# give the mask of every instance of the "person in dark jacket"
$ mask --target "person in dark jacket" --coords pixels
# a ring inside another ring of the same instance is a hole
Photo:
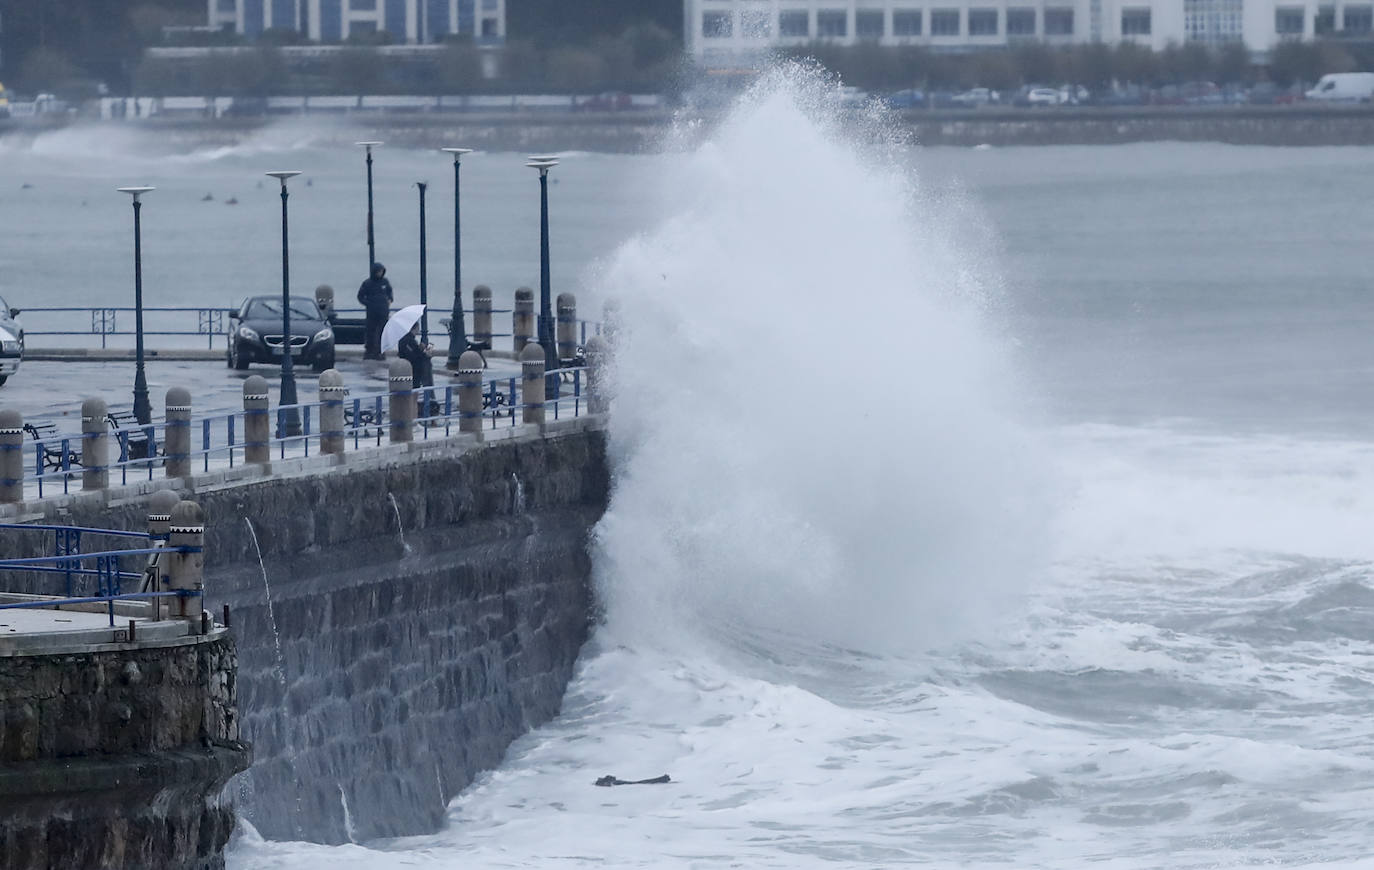
[[[364,359],[384,359],[380,346],[380,336],[389,316],[393,295],[392,286],[385,276],[386,268],[379,262],[374,262],[371,269],[371,276],[362,283],[357,294],[358,302],[365,307],[366,314]]]
[[[418,321],[400,340],[397,347],[398,356],[410,362],[412,366],[412,386],[417,389],[421,387],[433,385],[433,373],[431,356],[435,348],[430,344],[421,344],[419,338],[420,326]]]
[[[431,356],[434,352],[433,344],[421,344],[419,338],[419,323],[417,322],[400,340],[397,347],[398,356],[410,362],[412,367],[412,388],[417,390],[423,387],[433,386],[433,372]],[[417,395],[417,413],[420,418],[437,416],[440,412],[439,403],[431,401],[426,408],[425,393]]]

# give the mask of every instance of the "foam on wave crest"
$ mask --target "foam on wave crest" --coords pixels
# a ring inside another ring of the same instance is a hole
[[[673,166],[667,184],[674,217],[622,248],[600,280],[623,304],[612,434],[615,469],[613,502],[598,531],[598,573],[612,626],[661,639],[673,624],[729,625],[732,632],[787,631],[815,640],[866,648],[923,647],[993,611],[1043,565],[1045,504],[1041,456],[1031,437],[1009,414],[1015,378],[984,313],[996,289],[995,270],[964,251],[949,230],[958,223],[922,195],[905,153],[871,113],[849,121],[836,109],[833,84],[810,70],[793,67],[773,72],[744,99],[711,140]],[[872,148],[851,143],[845,127],[861,128]]]

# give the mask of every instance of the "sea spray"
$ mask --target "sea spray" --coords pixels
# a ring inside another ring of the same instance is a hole
[[[612,503],[598,531],[598,578],[612,626],[661,638],[666,625],[729,623],[746,632],[787,630],[811,639],[866,648],[924,648],[1000,609],[1043,565],[1046,506],[1040,456],[1033,437],[1012,418],[1015,378],[1003,348],[983,319],[987,268],[961,258],[957,240],[942,235],[943,214],[921,203],[914,180],[892,160],[890,148],[867,155],[843,137],[826,80],[795,69],[776,75],[747,97],[711,140],[668,172],[676,216],[622,248],[600,276],[608,293],[621,297],[625,331],[617,340],[612,430],[615,482]]]

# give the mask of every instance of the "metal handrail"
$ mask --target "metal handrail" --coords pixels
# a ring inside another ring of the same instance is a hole
[[[212,457],[223,458],[230,469],[245,461],[246,443],[239,437],[245,426],[242,410],[191,419],[190,432],[200,434],[200,446],[187,451],[191,462],[208,473]],[[167,457],[156,455],[158,447],[166,443],[166,421],[116,429],[111,432],[119,449],[118,459],[106,466],[112,477],[117,474],[122,485],[144,473],[151,481],[155,468],[165,463]],[[269,450],[283,460],[290,455],[310,456],[313,448],[316,453],[321,435],[316,424],[325,402],[315,401],[275,407],[277,426],[268,439]],[[59,433],[26,442],[33,450],[32,468],[41,499],[53,479],[60,480],[63,494],[69,492],[72,479],[86,470],[73,464],[72,442],[80,442],[84,435]],[[389,424],[385,422],[392,391],[381,391],[347,399],[344,406],[352,412],[352,422],[345,422],[345,437],[351,436],[355,451],[367,440],[379,445]],[[451,384],[443,387],[420,387],[400,392],[417,399],[423,397],[425,412],[438,403],[440,414],[416,414],[418,440],[429,440],[442,425],[444,437],[449,437],[461,416],[456,398],[457,387]],[[508,415],[512,429],[518,424],[516,412],[526,407],[518,385],[519,376],[484,381],[483,395],[490,402],[481,410],[481,418],[491,420],[491,429],[496,429],[499,419]],[[571,393],[565,396],[562,389],[542,403],[552,409],[553,420],[559,420],[570,403],[574,419],[584,413],[583,376],[585,365],[548,371],[544,377],[560,383],[565,376],[571,378]],[[287,415],[294,410],[301,421],[301,434],[285,434]],[[141,445],[142,456],[134,456],[130,445]],[[56,456],[56,468],[49,468],[50,457]]]

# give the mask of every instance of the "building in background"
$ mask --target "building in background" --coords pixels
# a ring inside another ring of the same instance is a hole
[[[708,66],[760,55],[775,47],[830,41],[842,44],[915,45],[953,51],[1002,46],[1022,41],[1041,41],[1051,44],[1130,41],[1159,50],[1171,43],[1197,42],[1212,46],[1241,41],[1253,52],[1266,53],[1282,40],[1310,38],[1340,32],[1348,36],[1369,36],[1374,28],[1374,0],[1332,3],[1315,0],[1061,0],[684,0],[684,40],[688,54]]]
[[[506,0],[208,0],[208,23],[215,27],[230,28],[250,39],[269,29],[297,31],[313,41],[327,43],[340,42],[381,33],[389,34],[392,42],[412,44],[436,43],[453,36],[469,36],[480,44],[498,44],[506,37]]]

